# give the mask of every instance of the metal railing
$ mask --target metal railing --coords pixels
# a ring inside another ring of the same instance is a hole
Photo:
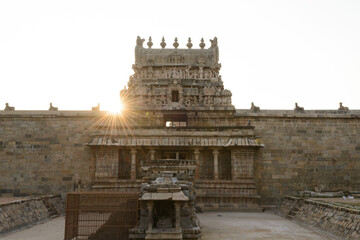
[[[79,192],[77,193],[68,193],[66,205],[65,230],[64,240],[76,240],[80,239],[97,240],[128,240],[129,228],[135,227],[138,221],[138,203],[139,193],[104,192]]]

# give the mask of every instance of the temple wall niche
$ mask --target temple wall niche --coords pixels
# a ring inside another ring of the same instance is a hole
[[[214,168],[213,159],[213,155],[211,150],[205,149],[207,150],[200,150],[200,179],[213,179],[214,177]]]
[[[119,156],[119,151],[116,149],[105,147],[104,148],[96,149],[95,152],[96,165],[95,178],[118,178],[119,174],[118,172],[119,168],[119,160],[118,162]]]

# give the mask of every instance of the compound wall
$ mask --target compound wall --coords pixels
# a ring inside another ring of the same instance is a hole
[[[249,121],[255,127],[255,131],[261,142],[265,144],[265,148],[261,149],[255,156],[255,172],[258,185],[258,192],[263,198],[261,203],[266,204],[278,203],[283,196],[289,194],[294,194],[302,190],[312,190],[316,187],[323,191],[350,190],[359,191],[360,181],[360,118],[359,111],[344,113],[337,111],[306,111],[302,113],[294,113],[294,111],[262,111],[258,113],[237,110],[238,123],[243,124]]]
[[[189,118],[189,124],[195,126],[216,126],[247,125],[249,121],[251,125],[255,127],[255,132],[259,139],[265,146],[255,154],[255,175],[262,204],[278,204],[283,196],[302,190],[313,190],[315,186],[323,190],[359,190],[360,182],[360,111],[307,111],[303,112],[263,110],[257,113],[246,110],[237,110],[234,117],[214,114],[210,117],[203,113],[199,113],[197,117]],[[56,194],[72,190],[76,178],[81,179],[82,187],[89,189],[94,179],[94,161],[89,148],[85,144],[91,140],[91,134],[96,134],[96,123],[102,123],[106,126],[110,126],[112,119],[105,112],[73,111],[0,111],[0,195],[21,196],[35,194]],[[152,124],[162,122],[158,119],[152,122],[147,119],[147,123]]]

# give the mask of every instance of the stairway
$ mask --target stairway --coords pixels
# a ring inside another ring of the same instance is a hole
[[[44,204],[48,211],[49,215],[50,218],[54,218],[59,216],[59,214],[53,205],[50,201],[50,199],[46,198],[42,200]]]
[[[303,202],[301,201],[295,201],[290,210],[287,216],[286,215],[286,219],[292,220],[296,215],[303,204]]]

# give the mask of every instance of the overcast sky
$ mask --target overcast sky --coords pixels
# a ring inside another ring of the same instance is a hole
[[[119,101],[119,90],[123,88],[133,71],[131,67],[134,62],[134,50],[137,36],[147,39],[152,36],[154,47],[160,47],[161,37],[165,37],[168,47],[172,47],[174,38],[178,36],[180,47],[185,48],[188,36],[192,38],[194,47],[198,47],[201,37],[206,40],[206,48],[210,46],[209,39],[217,35],[220,52],[221,74],[225,87],[233,92],[232,100],[236,108],[249,109],[252,101],[262,109],[293,109],[295,102],[306,109],[337,109],[339,101],[351,109],[360,109],[360,0],[319,1],[315,0],[283,1],[218,1],[155,1],[30,1],[0,0],[0,110],[8,102],[18,110],[39,110],[48,109],[50,101],[61,110],[89,110],[100,101],[102,110],[112,109]]]

